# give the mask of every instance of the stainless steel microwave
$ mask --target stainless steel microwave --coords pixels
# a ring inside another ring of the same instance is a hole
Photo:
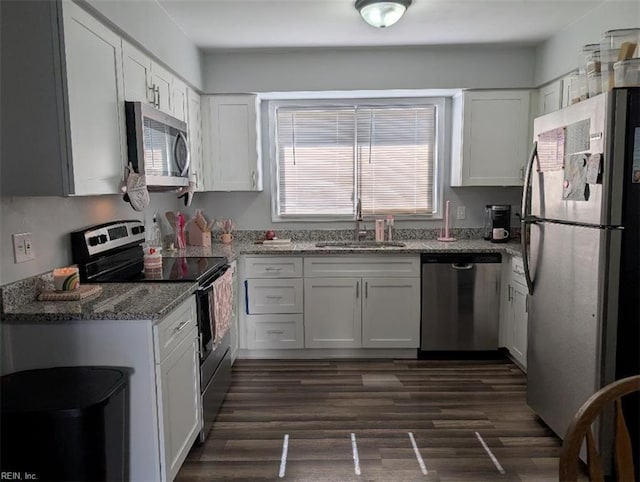
[[[189,185],[189,175],[190,159],[186,123],[159,110],[145,102],[130,102],[125,102],[128,159],[137,173],[145,175],[147,187],[153,190],[159,190],[185,186]]]

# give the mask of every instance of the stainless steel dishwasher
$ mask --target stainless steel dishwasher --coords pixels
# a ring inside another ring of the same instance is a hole
[[[497,253],[438,253],[421,255],[421,351],[481,351],[498,350],[498,333],[501,254]]]

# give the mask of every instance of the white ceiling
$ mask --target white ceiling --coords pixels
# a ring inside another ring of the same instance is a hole
[[[478,44],[535,44],[548,38],[607,0],[414,0],[404,16],[397,24],[386,29],[377,29],[365,24],[354,7],[355,0],[156,0],[191,40],[199,47],[205,50],[247,48],[348,47],[375,47],[409,45]],[[603,32],[597,32],[596,39]]]

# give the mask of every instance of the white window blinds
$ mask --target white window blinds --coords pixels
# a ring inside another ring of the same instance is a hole
[[[419,107],[357,108],[357,157],[359,168],[359,191],[363,215],[396,214],[432,214],[433,206],[434,146],[435,138],[435,106]]]
[[[349,106],[279,107],[276,111],[276,163],[277,168],[276,203],[278,217],[354,217],[357,199],[361,198],[363,215],[400,214],[418,215],[431,214],[434,208],[434,174],[436,127],[436,106],[422,104],[418,106]]]

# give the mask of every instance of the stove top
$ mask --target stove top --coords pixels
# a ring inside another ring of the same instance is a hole
[[[148,271],[140,273],[128,281],[166,281],[170,282],[191,281],[201,281],[209,277],[221,268],[225,267],[227,263],[227,259],[223,257],[175,257],[175,258],[162,258],[162,269]]]
[[[81,282],[169,282],[203,282],[227,266],[227,259],[223,257],[163,257],[162,268],[151,270],[145,273],[143,259],[144,225],[138,220],[124,220],[93,226],[71,233],[73,261],[79,265]]]

